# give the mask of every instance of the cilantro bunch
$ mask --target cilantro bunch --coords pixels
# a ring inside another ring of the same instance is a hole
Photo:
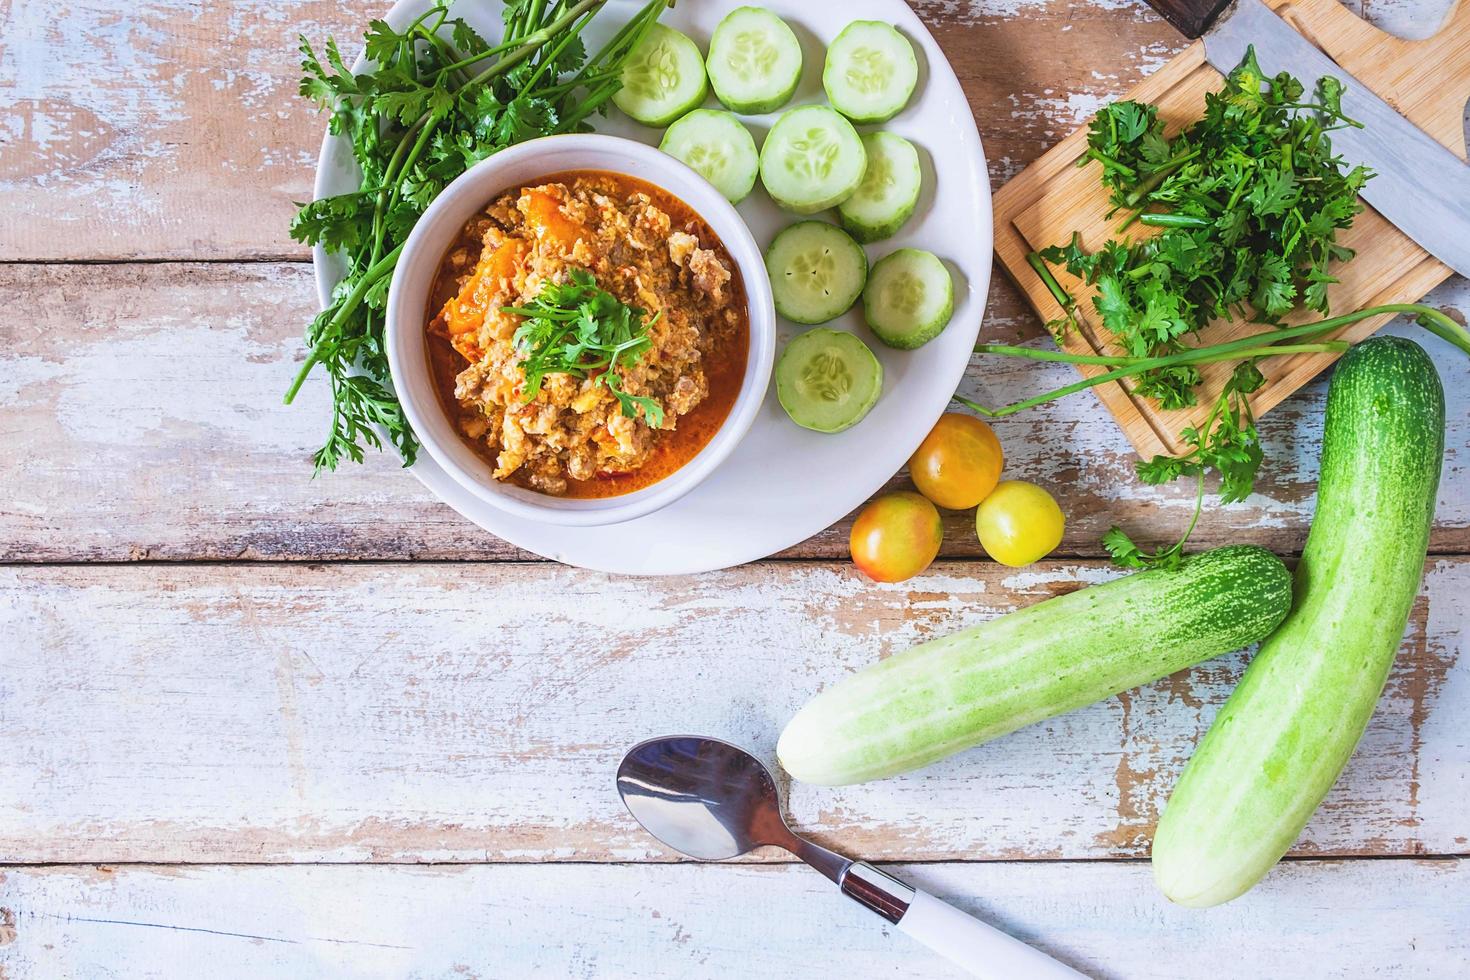
[[[1332,148],[1329,134],[1336,128],[1359,125],[1341,114],[1341,85],[1331,77],[1320,80],[1314,101],[1303,102],[1304,86],[1285,72],[1265,79],[1252,49],[1218,92],[1207,94],[1204,117],[1171,139],[1153,106],[1121,101],[1102,109],[1090,125],[1085,162],[1098,161],[1115,210],[1132,212],[1121,233],[1135,221],[1163,229],[1160,234],[1137,241],[1113,240],[1089,254],[1076,241],[1040,251],[1042,260],[1061,265],[1096,289],[1093,303],[1104,324],[1132,356],[1156,356],[1184,349],[1184,338],[1215,319],[1239,317],[1274,325],[1298,306],[1328,315],[1327,285],[1337,281],[1328,267],[1353,255],[1335,239],[1363,208],[1357,196],[1371,175],[1363,166],[1347,170]],[[1191,365],[1148,371],[1135,379],[1136,390],[1171,410],[1194,405],[1199,374]],[[1066,330],[1071,316],[1053,326]]]
[[[523,307],[503,307],[501,311],[525,317],[512,339],[522,358],[520,366],[525,378],[523,398],[527,403],[537,397],[546,374],[563,373],[581,379],[593,377],[616,397],[624,416],[636,419],[640,407],[649,425],[658,428],[663,422],[663,407],[653,398],[629,394],[624,388],[623,370],[635,363],[652,346],[648,331],[659,318],[658,312],[648,319],[645,310],[624,304],[599,286],[591,272],[573,268],[566,283],[546,282],[534,301]]]
[[[1256,361],[1284,354],[1346,351],[1347,341],[1314,339],[1366,318],[1398,312],[1470,355],[1470,332],[1439,310],[1418,304],[1387,304],[1287,328],[1281,318],[1298,307],[1328,314],[1327,285],[1337,281],[1328,266],[1353,257],[1335,238],[1362,209],[1357,196],[1372,174],[1360,166],[1349,171],[1331,149],[1330,132],[1357,124],[1341,113],[1342,86],[1333,78],[1319,80],[1313,102],[1303,102],[1304,86],[1286,72],[1267,79],[1250,48],[1221,91],[1207,95],[1204,118],[1170,139],[1154,106],[1122,101],[1102,110],[1089,127],[1088,150],[1078,165],[1097,162],[1115,212],[1129,212],[1119,235],[1136,222],[1162,230],[1139,241],[1113,239],[1089,254],[1077,239],[1026,256],[1064,313],[1048,325],[1057,336],[1076,326],[1077,304],[1047,265],[1059,264],[1097,290],[1092,303],[1125,352],[1117,355],[1082,355],[995,344],[978,345],[975,352],[1105,367],[1106,371],[996,410],[956,395],[955,400],[988,418],[1001,417],[1098,385],[1130,378],[1136,392],[1172,409],[1195,405],[1200,364],[1235,363],[1203,426],[1185,428],[1180,437],[1189,450],[1179,457],[1159,456],[1136,465],[1140,479],[1154,485],[1192,476],[1197,482],[1194,516],[1180,541],[1146,552],[1115,526],[1102,541],[1117,565],[1136,568],[1177,566],[1201,512],[1206,472],[1220,473],[1220,497],[1227,504],[1249,496],[1264,457],[1249,396],[1265,383]],[[1186,338],[1214,319],[1239,315],[1271,329],[1206,347],[1189,346]]]
[[[607,0],[507,0],[502,38],[493,45],[448,11],[449,0],[438,1],[401,31],[378,19],[371,22],[365,39],[368,68],[354,75],[331,38],[320,55],[303,37],[301,94],[331,114],[330,132],[349,143],[362,176],[357,190],[302,205],[289,229],[293,239],[343,255],[348,267],[327,308],[309,323],[305,338],[309,354],[284,399],[289,404],[313,370],[323,369],[332,388],[333,412],[328,436],[314,457],[316,470],[333,469],[344,459],[362,462],[365,446],[380,448],[380,426],[408,465],[414,461],[418,443],[391,388],[383,335],[387,290],[403,244],[418,219],[442,189],[472,165],[503,148],[535,137],[587,130],[589,120],[619,88],[622,64],[651,28],[670,0],[649,0],[602,48],[588,56],[581,34]]]

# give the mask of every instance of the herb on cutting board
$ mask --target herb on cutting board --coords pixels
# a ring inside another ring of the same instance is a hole
[[[658,313],[647,319],[646,311],[622,303],[598,285],[592,273],[573,268],[567,283],[547,282],[533,301],[524,307],[504,306],[501,311],[526,318],[515,331],[513,343],[524,359],[519,363],[525,379],[523,398],[527,403],[536,397],[547,374],[564,373],[580,379],[593,377],[616,397],[624,416],[636,419],[640,407],[650,427],[661,427],[665,413],[656,399],[626,392],[623,373],[650,348],[649,330],[662,314]]]
[[[1310,339],[1359,320],[1386,313],[1401,313],[1470,354],[1470,333],[1438,310],[1415,304],[1385,305],[1288,329],[1281,318],[1299,307],[1327,314],[1331,263],[1349,260],[1353,253],[1335,240],[1362,209],[1357,195],[1372,174],[1363,167],[1347,169],[1331,149],[1331,131],[1356,124],[1341,113],[1342,86],[1334,78],[1321,79],[1310,102],[1301,83],[1286,72],[1267,79],[1250,48],[1219,93],[1208,93],[1203,118],[1170,139],[1154,106],[1124,101],[1103,108],[1089,127],[1087,152],[1078,164],[1098,163],[1115,213],[1128,213],[1116,232],[1123,236],[1134,223],[1161,229],[1156,235],[1111,240],[1092,253],[1078,239],[1030,254],[1027,260],[1060,305],[1064,316],[1047,325],[1058,339],[1076,326],[1076,303],[1047,265],[1057,264],[1095,289],[1093,307],[1127,353],[1117,356],[1074,355],[998,345],[979,345],[977,352],[1105,366],[1108,371],[995,411],[958,396],[957,400],[989,418],[1012,413],[1097,384],[1131,378],[1133,391],[1173,410],[1195,405],[1201,364],[1236,363],[1201,427],[1188,427],[1179,435],[1190,451],[1179,457],[1161,456],[1136,464],[1140,480],[1156,485],[1191,476],[1198,481],[1194,514],[1182,538],[1168,547],[1146,552],[1115,526],[1102,541],[1118,565],[1135,568],[1177,566],[1201,513],[1207,471],[1221,474],[1220,497],[1227,504],[1249,496],[1263,456],[1249,395],[1265,384],[1257,363],[1263,356],[1348,350],[1344,341]],[[1207,347],[1191,347],[1184,341],[1212,321],[1238,316],[1276,328]]]
[[[1327,286],[1335,281],[1328,264],[1353,256],[1335,238],[1362,209],[1357,195],[1372,174],[1361,166],[1345,171],[1327,135],[1335,128],[1358,125],[1340,113],[1341,88],[1332,78],[1320,81],[1315,101],[1303,102],[1304,86],[1286,73],[1265,79],[1251,50],[1220,92],[1207,94],[1204,117],[1170,140],[1154,106],[1122,101],[1103,108],[1091,123],[1085,160],[1098,160],[1115,210],[1131,213],[1120,233],[1135,221],[1162,228],[1162,233],[1138,241],[1112,240],[1095,252],[1086,252],[1077,241],[1041,250],[1039,256],[1097,288],[1093,303],[1104,324],[1131,356],[1158,356],[1183,349],[1182,338],[1203,328],[1210,320],[1240,317],[1275,325],[1298,305],[1328,315]],[[1200,376],[1192,365],[1152,369],[1135,379],[1135,391],[1172,410],[1193,405]],[[1053,329],[1065,330],[1071,322],[1063,318]]]
[[[306,328],[308,356],[284,399],[289,405],[308,376],[320,366],[332,388],[333,416],[327,438],[314,457],[316,470],[333,469],[345,458],[361,463],[366,446],[380,448],[380,426],[408,465],[416,459],[417,441],[391,388],[383,334],[387,290],[401,247],[419,218],[442,189],[472,165],[503,148],[539,136],[582,131],[618,89],[623,62],[656,22],[669,0],[650,0],[599,50],[588,56],[581,34],[607,0],[512,0],[505,5],[503,39],[493,46],[459,18],[449,16],[447,0],[440,0],[400,31],[381,20],[372,20],[365,38],[368,67],[356,75],[347,66],[334,40],[328,39],[321,55],[302,37],[302,95],[331,113],[330,132],[349,143],[362,176],[358,190],[302,204],[290,227],[293,239],[346,256],[348,269],[327,306]]]

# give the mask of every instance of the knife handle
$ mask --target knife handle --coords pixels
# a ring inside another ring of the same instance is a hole
[[[1231,4],[1234,0],[1146,0],[1149,4],[1169,23],[1190,39],[1198,39],[1210,28],[1221,13]]]

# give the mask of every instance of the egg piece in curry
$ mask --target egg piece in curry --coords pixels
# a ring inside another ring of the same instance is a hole
[[[442,405],[464,439],[492,466],[494,478],[558,496],[603,497],[632,492],[666,477],[702,449],[727,416],[743,381],[749,341],[746,299],[737,267],[709,226],[681,200],[653,185],[622,174],[579,170],[501,194],[466,224],[439,265],[427,318],[431,367]]]

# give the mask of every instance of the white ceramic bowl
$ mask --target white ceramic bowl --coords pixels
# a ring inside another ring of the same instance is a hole
[[[684,496],[720,465],[750,428],[766,392],[774,359],[775,313],[763,256],[747,227],[730,203],[696,172],[653,147],[618,137],[589,134],[555,136],[534,140],[500,151],[462,174],[437,197],[413,229],[398,260],[389,293],[386,323],[386,343],[394,387],[422,447],[456,482],[488,504],[516,516],[558,525],[583,526],[615,524],[649,514]],[[742,386],[722,426],[698,454],[678,470],[651,486],[620,496],[594,500],[552,497],[492,478],[490,466],[465,444],[441,408],[428,366],[424,314],[438,263],[465,223],[501,192],[535,182],[548,175],[571,170],[599,170],[625,174],[650,182],[684,201],[712,227],[739,269],[745,287],[749,318],[748,356]]]

